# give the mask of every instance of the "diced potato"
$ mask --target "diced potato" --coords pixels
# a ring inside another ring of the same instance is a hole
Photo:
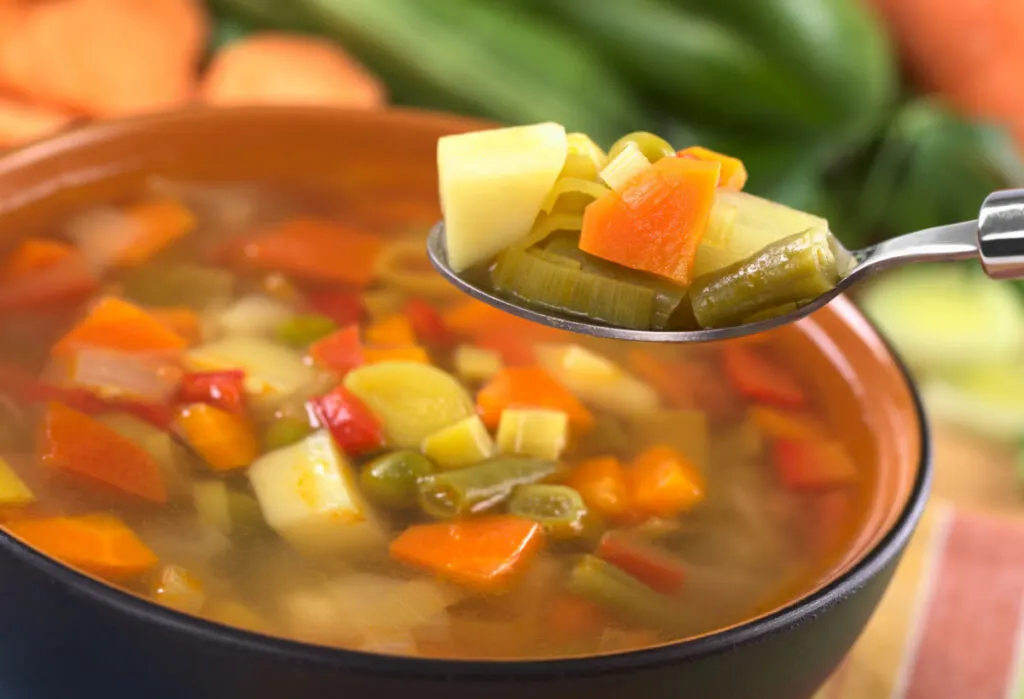
[[[525,456],[549,460],[557,460],[568,443],[568,416],[562,411],[543,409],[510,409],[502,411],[497,434],[497,443],[501,453]]]
[[[424,439],[421,450],[442,469],[454,469],[474,464],[493,456],[495,448],[494,442],[482,421],[477,415],[473,415],[431,434]]]
[[[240,298],[218,313],[219,328],[224,335],[269,336],[284,322],[297,314],[290,306],[280,301],[261,294],[255,294]]]
[[[389,361],[360,367],[349,372],[344,379],[344,387],[362,401],[382,423],[389,446],[404,448],[419,448],[426,437],[475,413],[474,404],[467,392],[454,377],[431,365],[414,362]]]
[[[550,122],[525,126],[509,127],[448,136],[439,139],[437,156],[441,205],[445,220],[448,263],[458,273],[488,259],[527,235],[545,197],[557,178],[565,162],[568,149],[567,136],[563,126]]]
[[[483,382],[490,379],[504,368],[504,361],[498,352],[469,345],[461,345],[454,351],[454,364],[456,372],[463,381],[472,382]]]
[[[636,143],[629,142],[622,151],[601,170],[599,178],[614,190],[620,190],[636,175],[651,167],[651,163],[642,153]]]
[[[118,412],[102,414],[98,419],[104,424],[122,436],[138,444],[154,458],[159,467],[170,492],[177,495],[188,493],[188,477],[184,470],[187,456],[183,447],[174,440],[170,434],[130,414]]]
[[[33,503],[36,499],[32,492],[4,459],[0,456],[0,505],[7,506],[19,506]]]
[[[300,353],[264,338],[249,336],[234,336],[208,343],[189,350],[184,357],[186,367],[195,371],[208,371],[238,369],[245,372],[245,389],[248,396],[255,401],[269,401],[295,392],[314,381],[316,374],[313,368],[305,363]]]
[[[290,446],[268,453],[256,460],[248,470],[249,479],[268,525],[296,548],[312,552],[338,552],[383,542],[383,532],[357,487],[357,479],[342,453],[338,450],[328,432],[321,430]]]
[[[582,346],[574,344],[546,344],[535,347],[535,355],[544,369],[585,403],[598,409],[619,417],[631,417],[650,413],[658,410],[660,403],[657,392],[647,384],[626,372],[610,360]]]
[[[727,205],[736,207],[735,225],[710,227],[702,242],[725,252],[731,256],[728,264],[744,259],[777,240],[811,229],[828,229],[828,222],[824,219],[744,192],[719,189],[716,195],[716,206]]]

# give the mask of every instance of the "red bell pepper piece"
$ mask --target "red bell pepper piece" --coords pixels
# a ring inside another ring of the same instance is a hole
[[[453,332],[448,328],[443,319],[436,309],[425,301],[414,296],[406,302],[403,308],[403,314],[409,322],[419,340],[424,343],[436,347],[450,347],[455,343],[456,338]]]
[[[774,445],[773,463],[780,479],[787,488],[799,491],[809,491],[826,490],[853,484],[858,480],[858,471],[851,456],[842,444],[834,440],[807,440],[777,439]]]
[[[245,412],[246,406],[244,388],[244,372],[240,370],[218,371],[186,373],[182,378],[178,398],[181,403],[205,403],[234,414],[241,414]]]
[[[721,355],[724,370],[729,380],[738,393],[747,398],[779,407],[800,408],[807,406],[807,396],[795,379],[781,367],[763,358],[747,347],[734,343],[728,343],[723,346]]]
[[[319,366],[342,375],[366,362],[360,338],[359,327],[353,324],[342,328],[315,342],[309,347],[309,354]]]
[[[361,401],[342,387],[338,386],[330,392],[312,401],[313,408],[322,425],[327,428],[339,448],[349,455],[355,456],[378,449],[384,445],[383,431],[379,422]]]
[[[620,533],[608,532],[602,536],[597,551],[599,557],[624,571],[656,591],[666,594],[674,594],[680,590],[686,579],[686,572],[681,562],[674,559],[669,555]]]
[[[309,307],[318,314],[328,317],[340,326],[358,323],[365,319],[365,310],[359,293],[354,291],[336,290],[312,292],[306,296],[306,301]]]

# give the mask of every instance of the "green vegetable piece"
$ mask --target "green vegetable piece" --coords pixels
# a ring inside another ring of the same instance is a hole
[[[643,131],[637,131],[624,136],[614,143],[608,154],[608,160],[612,161],[626,148],[629,143],[634,143],[647,160],[653,164],[662,158],[675,156],[676,150],[664,139],[654,134]]]
[[[220,269],[191,264],[182,263],[159,266],[148,265],[143,269],[133,272],[124,281],[124,293],[126,297],[146,305],[161,306],[186,306],[193,309],[200,310],[216,302],[225,301],[231,296],[234,286],[232,274]]]
[[[626,621],[672,633],[679,628],[678,612],[673,605],[673,600],[655,591],[617,567],[593,555],[585,555],[575,565],[566,584],[569,590],[603,608]]]
[[[263,435],[263,449],[267,452],[295,444],[313,432],[313,429],[308,420],[293,415],[282,415],[274,419],[267,427]]]
[[[388,453],[378,457],[364,466],[360,480],[363,491],[370,500],[379,505],[393,509],[407,509],[416,506],[418,494],[417,483],[419,479],[435,473],[436,467],[431,461],[421,454],[412,450],[402,450]]]
[[[807,302],[834,288],[839,279],[831,234],[824,229],[813,229],[777,241],[746,259],[697,278],[690,288],[690,297],[695,318],[702,328],[727,327],[741,323],[744,319],[789,303]]]
[[[585,530],[588,511],[580,493],[569,486],[548,484],[529,484],[516,487],[508,503],[508,513],[536,521],[542,525],[546,534],[556,540],[572,539],[581,536]]]
[[[240,539],[252,537],[269,532],[258,503],[252,495],[229,487],[224,481],[218,480],[197,481],[193,486],[193,501],[200,521],[216,529],[225,535]]]
[[[418,481],[418,501],[424,512],[438,518],[454,518],[488,510],[506,500],[517,486],[539,482],[556,471],[557,462],[521,457],[499,457],[467,468],[425,476]]]
[[[304,348],[335,331],[338,326],[331,318],[317,314],[310,314],[296,316],[287,320],[278,327],[276,335],[278,340],[287,345],[298,348]]]

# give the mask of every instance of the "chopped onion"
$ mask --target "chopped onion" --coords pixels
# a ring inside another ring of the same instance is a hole
[[[71,385],[89,390],[104,398],[123,398],[157,404],[167,402],[176,392],[183,373],[170,355],[129,353],[98,347],[86,346],[78,349],[71,361],[67,377]]]
[[[112,207],[95,207],[87,210],[71,218],[65,225],[65,233],[77,246],[93,271],[102,272],[115,265],[118,259],[142,237],[144,231],[135,220],[124,212]]]

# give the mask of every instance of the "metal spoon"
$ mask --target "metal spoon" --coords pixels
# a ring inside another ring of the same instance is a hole
[[[859,250],[851,251],[854,265],[832,290],[789,313],[769,319],[732,327],[683,331],[659,331],[618,328],[583,319],[554,315],[523,306],[494,294],[459,277],[448,267],[443,221],[434,226],[428,237],[427,246],[429,258],[441,275],[467,294],[504,311],[526,319],[567,331],[600,337],[653,342],[703,342],[728,339],[763,332],[799,320],[824,306],[837,296],[876,272],[914,262],[934,262],[979,259],[985,272],[993,279],[1024,279],[1024,189],[996,191],[987,197],[976,220],[931,228],[911,233]]]

